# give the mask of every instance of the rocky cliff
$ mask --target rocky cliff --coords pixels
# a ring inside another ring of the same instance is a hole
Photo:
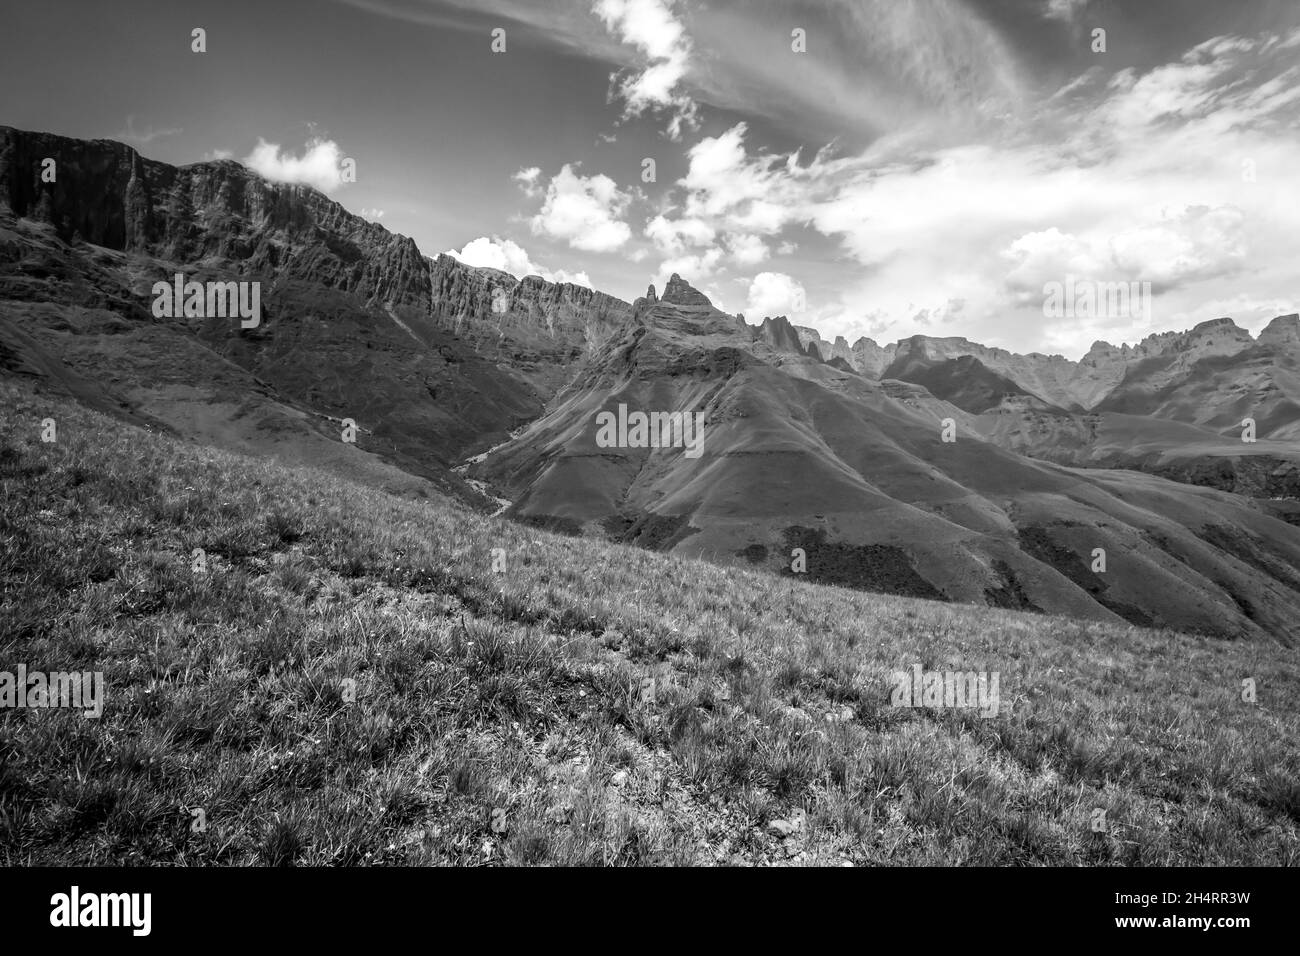
[[[499,270],[466,266],[451,255],[444,254],[427,261],[432,314],[455,328],[460,333],[485,342],[507,337],[572,357],[599,346],[631,317],[632,305],[620,299],[573,283],[554,283],[537,276],[526,276],[520,279]]]
[[[427,266],[414,242],[354,215],[310,186],[271,183],[234,161],[205,162],[179,167],[145,159],[129,146],[106,140],[85,141],[0,127],[0,201],[16,216],[51,224],[62,241],[87,243],[185,265],[217,260],[226,268],[248,276],[273,275],[280,280],[299,279],[380,302],[430,308]],[[42,182],[43,160],[54,159],[55,182]]]

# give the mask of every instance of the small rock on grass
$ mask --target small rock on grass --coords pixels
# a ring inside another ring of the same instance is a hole
[[[774,835],[783,839],[788,837],[795,832],[795,826],[790,821],[779,819],[768,822],[768,830]]]

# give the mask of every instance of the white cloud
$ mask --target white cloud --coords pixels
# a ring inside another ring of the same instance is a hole
[[[1176,210],[1165,210],[1159,218],[1116,234],[1110,241],[1111,253],[1119,269],[1138,280],[1151,281],[1158,289],[1238,273],[1245,265],[1249,250],[1244,232],[1245,216],[1237,206],[1224,205],[1215,207],[1189,206]]]
[[[647,222],[644,232],[662,254],[671,256],[680,255],[688,248],[709,245],[714,241],[716,234],[714,229],[701,219],[693,218],[670,220],[663,215],[659,215]]]
[[[695,103],[704,103],[742,115],[760,115],[776,123],[816,129],[815,141],[838,135],[871,137],[919,123],[940,132],[996,118],[1015,107],[1029,86],[1022,74],[1023,45],[1007,40],[975,0],[827,0],[793,5],[785,0],[507,0],[343,0],[363,9],[437,27],[481,31],[483,18],[527,25],[532,35],[566,51],[622,69],[613,79],[611,92],[628,106],[630,100],[670,114],[669,135],[694,127]],[[793,10],[804,10],[815,45],[807,56],[788,53]]]
[[[495,237],[480,237],[469,242],[460,250],[445,250],[447,254],[472,267],[498,269],[519,278],[529,275],[537,275],[549,281],[562,283],[566,282],[590,288],[592,284],[586,272],[571,273],[565,270],[549,270],[534,263],[525,249],[512,240]]]
[[[1132,342],[1152,331],[1168,329],[1209,300],[1228,300],[1246,289],[1255,301],[1294,300],[1297,277],[1293,238],[1300,233],[1300,180],[1290,172],[1300,143],[1300,69],[1282,52],[1290,39],[1223,37],[1202,43],[1176,62],[1145,71],[1089,72],[1046,103],[1030,124],[1011,123],[990,141],[924,149],[879,142],[855,157],[821,153],[805,166],[796,157],[749,153],[742,124],[691,148],[680,221],[695,220],[724,237],[784,238],[785,229],[804,224],[838,242],[847,259],[817,297],[823,305],[805,324],[824,321],[823,334],[844,333],[870,316],[870,327],[911,335],[917,324],[962,322],[961,333],[1002,347],[1083,353],[1095,338]],[[1149,327],[1107,318],[1096,324],[1045,320],[1041,310],[1043,281],[1063,281],[1070,275],[1151,281],[1157,295]],[[677,235],[671,213],[657,231]]]
[[[800,166],[799,154],[750,156],[745,147],[747,124],[741,122],[718,136],[705,138],[690,148],[688,171],[678,184],[688,193],[684,207],[685,217],[702,220],[721,232],[752,234],[757,237],[775,235],[790,224],[807,218],[806,206],[812,186],[828,171],[826,151],[820,152],[808,166]]]
[[[222,149],[216,149],[203,154],[203,161],[218,161],[231,159],[233,156],[233,151]]]
[[[520,187],[529,198],[537,198],[543,193],[538,183],[541,172],[540,167],[529,167],[518,171],[512,178],[516,182],[520,183]]]
[[[733,261],[737,266],[748,267],[756,265],[766,260],[770,255],[770,251],[766,243],[758,236],[750,234],[732,234],[727,237],[726,241]]]
[[[593,9],[607,28],[624,43],[637,49],[649,62],[640,70],[618,80],[616,75],[611,79],[624,102],[624,118],[639,116],[650,110],[671,110],[668,132],[671,139],[678,140],[684,128],[694,128],[697,121],[695,103],[678,89],[686,75],[692,45],[682,23],[674,14],[674,0],[594,0]]]
[[[706,279],[714,275],[723,258],[723,249],[711,248],[701,252],[673,257],[663,261],[653,279],[653,283],[661,289],[674,272],[690,283],[698,287]]]
[[[571,247],[588,252],[610,252],[620,248],[631,238],[631,230],[621,219],[631,200],[630,195],[620,190],[612,179],[602,174],[586,177],[577,174],[571,165],[566,164],[550,182],[542,208],[531,220],[531,227],[534,234],[566,241]]]
[[[301,156],[294,156],[287,150],[282,153],[280,145],[269,143],[259,137],[258,146],[241,162],[267,179],[278,182],[297,183],[308,185],[327,193],[333,192],[343,184],[342,153],[335,141],[317,138],[310,141]]]
[[[764,272],[757,274],[749,285],[746,314],[750,319],[771,317],[782,315],[789,317],[801,314],[806,308],[807,296],[803,285],[787,274],[776,272]]]
[[[363,217],[376,220],[382,219],[385,214],[385,210],[374,208],[362,208],[359,213]]]

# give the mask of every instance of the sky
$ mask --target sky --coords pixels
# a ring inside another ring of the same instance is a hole
[[[1252,331],[1300,306],[1300,6],[1296,0],[378,0],[224,0],[208,3],[45,0],[7,4],[0,41],[0,125],[124,141],[152,159],[178,164],[233,157],[272,179],[310,183],[356,213],[413,238],[427,256],[449,251],[468,263],[588,285],[630,300],[676,272],[752,324],[779,313],[830,338],[896,340],[915,334],[965,337],[991,346],[1080,357],[1094,341],[1128,342],[1226,315]],[[1045,310],[1048,285],[1147,282],[1143,309]],[[204,30],[204,51],[195,52],[194,29]]]

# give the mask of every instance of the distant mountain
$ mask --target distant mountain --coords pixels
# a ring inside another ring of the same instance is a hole
[[[516,520],[863,589],[1178,628],[1228,637],[1300,638],[1300,538],[1295,511],[1296,322],[1281,319],[1256,341],[1221,323],[1150,339],[1133,349],[1097,348],[1081,363],[920,336],[890,346],[829,344],[778,315],[755,325],[721,311],[680,276],[631,304],[588,288],[466,266],[450,256],[424,257],[411,241],[359,218],[311,188],[267,182],[235,162],[174,167],[144,159],[125,145],[0,129],[0,372],[138,424],[233,450],[323,468],[405,495],[451,495],[486,511],[503,502]],[[229,317],[155,317],[153,286],[178,274],[195,282],[260,282],[261,321],[249,328]],[[701,446],[649,447],[628,415],[703,416]],[[1261,441],[1243,445],[1230,423],[1253,413]],[[46,158],[57,162],[54,183],[40,175]],[[355,445],[341,438],[348,418],[356,424]],[[1101,548],[1107,569],[1093,571]]]
[[[1189,331],[1153,334],[1134,346],[1097,342],[1078,363],[1057,355],[1020,355],[970,342],[963,338],[940,338],[918,335],[884,347],[865,337],[851,346],[841,337],[827,343],[814,328],[798,327],[799,341],[825,359],[842,358],[855,370],[873,379],[894,377],[906,359],[915,355],[929,362],[970,357],[1049,405],[1065,410],[1089,410],[1111,406],[1118,411],[1135,411],[1145,397],[1187,379],[1201,362],[1222,363],[1230,359],[1269,359],[1292,371],[1300,360],[1300,315],[1278,316],[1256,339],[1227,318],[1205,321]],[[1293,374],[1267,377],[1250,396],[1268,402],[1277,391],[1294,405],[1300,398]],[[1300,415],[1290,406],[1278,417],[1279,427],[1290,429],[1284,434],[1263,434],[1259,437],[1292,437],[1300,427]],[[1149,400],[1141,414],[1156,410]]]
[[[1010,398],[1027,398],[1034,407],[1045,410],[1051,407],[1027,391],[1010,378],[993,371],[971,354],[952,359],[930,358],[922,341],[916,348],[900,353],[892,364],[882,372],[881,378],[911,382],[925,387],[931,394],[973,414],[980,414],[998,406]]]
[[[1129,468],[1265,499],[1264,508],[1295,522],[1300,515],[1300,367],[1300,315],[1276,317],[1256,339],[1227,318],[1204,322],[1189,331],[1153,334],[1135,346],[1115,346],[1099,341],[1077,364],[1060,356],[1018,355],[956,338],[915,337],[884,347],[864,338],[850,347],[842,338],[827,344],[813,329],[798,328],[801,343],[821,356],[835,356],[869,378],[913,382],[971,415],[963,423],[984,437],[1018,453],[1052,462],[1092,467]],[[1242,442],[1244,420],[1255,421],[1255,443]]]

